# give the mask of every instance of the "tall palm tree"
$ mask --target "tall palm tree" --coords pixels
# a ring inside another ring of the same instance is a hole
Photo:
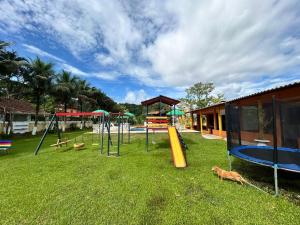
[[[30,86],[33,99],[36,106],[35,109],[35,124],[34,122],[35,127],[37,127],[38,117],[43,96],[49,92],[50,92],[52,84],[52,81],[55,75],[53,68],[53,64],[44,62],[39,58],[37,56],[37,58],[31,61],[29,74],[25,77],[25,79],[28,83]]]
[[[90,100],[89,95],[91,89],[90,85],[86,80],[78,79],[77,80],[75,83],[76,87],[76,94],[78,99],[78,103],[80,108],[81,113],[83,110],[84,105],[86,105],[87,106]]]
[[[54,89],[55,91],[54,93],[56,101],[64,105],[64,112],[67,112],[67,108],[69,103],[71,102],[72,98],[76,98],[76,81],[79,79],[76,77],[71,75],[71,73],[63,70],[62,72],[58,74],[56,81],[56,84]]]

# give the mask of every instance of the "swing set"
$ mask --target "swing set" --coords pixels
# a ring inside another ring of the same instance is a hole
[[[58,138],[56,143],[49,145],[57,149],[63,146],[68,146],[68,142],[74,141],[74,146],[73,144],[74,149],[79,150],[86,146],[85,145],[87,141],[92,142],[92,145],[100,145],[100,153],[103,154],[104,152],[104,137],[107,132],[107,138],[108,142],[107,147],[107,157],[112,155],[119,156],[120,154],[120,145],[124,143],[124,122],[127,121],[128,137],[128,143],[130,143],[130,125],[128,122],[128,116],[122,113],[110,113],[109,115],[105,115],[105,113],[101,112],[85,112],[71,113],[68,112],[64,113],[56,113],[52,116],[49,124],[42,137],[35,150],[34,154],[37,155],[45,139],[51,128],[56,127],[57,133]],[[94,137],[94,133],[88,134],[91,138],[91,140],[84,140],[84,134],[79,135],[81,136],[70,139],[68,137],[62,138],[62,134],[59,125],[59,117],[94,117],[98,118],[98,123],[99,127],[98,132],[98,138],[99,144],[94,143],[95,138]],[[111,132],[111,126],[113,121],[117,121],[118,126],[117,133],[117,145],[115,146],[113,144]],[[116,147],[116,150],[114,151],[113,147]]]

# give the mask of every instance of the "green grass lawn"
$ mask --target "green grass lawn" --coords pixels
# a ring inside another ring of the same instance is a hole
[[[149,152],[145,152],[145,135],[132,135],[132,143],[121,145],[121,157],[109,157],[99,154],[98,147],[88,144],[86,149],[79,151],[71,149],[63,149],[56,151],[48,145],[55,142],[56,137],[50,134],[37,157],[32,154],[39,139],[38,137],[16,138],[14,142],[15,149],[9,154],[0,156],[0,224],[122,224],[271,224],[300,224],[299,192],[299,177],[294,174],[278,174],[284,177],[279,180],[282,195],[277,198],[259,191],[249,186],[242,186],[236,183],[228,181],[221,182],[211,171],[212,165],[218,165],[227,169],[226,150],[226,142],[219,140],[207,140],[202,138],[197,134],[183,134],[184,138],[189,147],[187,158],[189,166],[185,169],[174,169],[171,159],[167,134],[154,136],[156,145],[150,145]],[[271,193],[272,189],[272,170],[256,166],[235,159],[233,166],[248,179]],[[79,134],[73,132],[70,137]]]

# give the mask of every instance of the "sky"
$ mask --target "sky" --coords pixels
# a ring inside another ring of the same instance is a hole
[[[67,70],[78,76],[88,80],[90,84],[99,88],[118,102],[139,103],[143,100],[162,94],[174,98],[185,97],[185,89],[197,82],[213,82],[216,88],[213,94],[222,93],[229,99],[290,83],[300,80],[300,0],[192,0],[188,1],[178,0],[74,0],[0,0],[0,40],[13,42],[12,48],[23,56],[31,58],[38,56],[44,60],[55,63],[55,70]]]

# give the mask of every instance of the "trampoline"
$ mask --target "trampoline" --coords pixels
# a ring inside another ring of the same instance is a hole
[[[300,98],[286,99],[282,98],[277,100],[274,94],[273,96],[261,96],[256,98],[227,102],[225,106],[227,134],[227,146],[229,165],[231,170],[231,156],[233,156],[249,162],[273,168],[274,172],[274,177],[275,195],[278,195],[278,178],[277,170],[280,169],[300,173]]]
[[[239,146],[234,148],[230,150],[230,154],[238,158],[254,163],[266,166],[273,167],[274,154],[273,152],[274,148],[271,146],[251,146],[248,145],[244,146]],[[295,149],[280,147],[277,148],[278,154],[278,160],[277,165],[278,169],[289,170],[289,171],[300,172],[300,149]]]

